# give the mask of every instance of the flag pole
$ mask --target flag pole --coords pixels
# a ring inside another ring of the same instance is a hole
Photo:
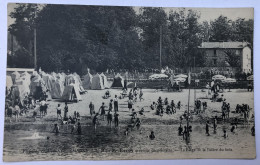
[[[190,74],[190,70],[189,68],[188,79],[189,88],[188,97],[188,105],[187,120],[187,128],[186,129],[187,133],[186,140],[188,141],[190,135],[189,124],[190,108],[189,110],[190,100],[190,87],[191,79]]]

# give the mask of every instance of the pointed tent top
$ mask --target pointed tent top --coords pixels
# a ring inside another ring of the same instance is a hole
[[[115,76],[115,78],[119,78],[118,77],[122,78],[122,77],[118,72]]]

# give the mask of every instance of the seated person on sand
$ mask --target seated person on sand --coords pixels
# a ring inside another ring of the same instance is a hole
[[[106,94],[102,97],[105,99],[109,98],[110,96],[111,98],[110,91],[108,90],[104,93]]]
[[[121,94],[121,98],[125,98],[123,97],[127,96],[127,92],[126,88],[123,88],[123,90]]]
[[[133,108],[132,110],[132,114],[130,115],[131,117],[131,122],[134,123],[137,116],[137,114],[134,110]]]
[[[166,108],[166,112],[168,115],[172,114],[172,110],[170,105],[167,105]]]
[[[144,109],[143,106],[139,112],[140,115],[144,115]]]
[[[69,116],[68,123],[69,124],[75,124],[76,123],[76,119],[71,117],[72,116]]]
[[[135,124],[135,125],[137,129],[138,131],[141,125],[141,120],[138,118],[137,117]]]
[[[155,110],[157,108],[157,104],[154,102],[153,102],[150,107],[152,109],[150,110]]]
[[[129,128],[126,128],[126,130],[124,132],[125,135],[128,136],[129,130]]]

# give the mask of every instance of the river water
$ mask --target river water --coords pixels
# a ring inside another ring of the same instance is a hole
[[[66,126],[61,127],[61,133],[57,134],[53,133],[47,128],[41,131],[32,129],[17,130],[6,128],[4,137],[5,141],[4,146],[4,158],[6,161],[39,160],[87,160],[92,159],[96,160],[105,159],[158,159],[181,158],[253,158],[255,155],[255,141],[254,136],[251,136],[250,127],[248,126],[239,126],[235,134],[231,133],[229,125],[219,125],[216,135],[210,129],[211,135],[207,136],[205,133],[205,126],[200,124],[193,124],[193,131],[191,134],[191,139],[189,143],[182,139],[182,136],[178,136],[178,125],[142,125],[139,131],[135,129],[129,132],[128,136],[124,135],[125,128],[121,127],[118,129],[111,128],[103,126],[98,127],[96,134],[91,126],[82,126],[82,135],[72,134],[69,133],[70,127]],[[151,141],[148,137],[150,131],[154,131],[155,135],[155,139]],[[224,127],[228,133],[228,138],[222,137]],[[37,131],[37,137],[33,137]]]

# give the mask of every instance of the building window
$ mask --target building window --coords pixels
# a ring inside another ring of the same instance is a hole
[[[216,49],[214,49],[214,56],[216,56]]]
[[[217,59],[213,59],[213,64],[216,65],[217,63]]]

